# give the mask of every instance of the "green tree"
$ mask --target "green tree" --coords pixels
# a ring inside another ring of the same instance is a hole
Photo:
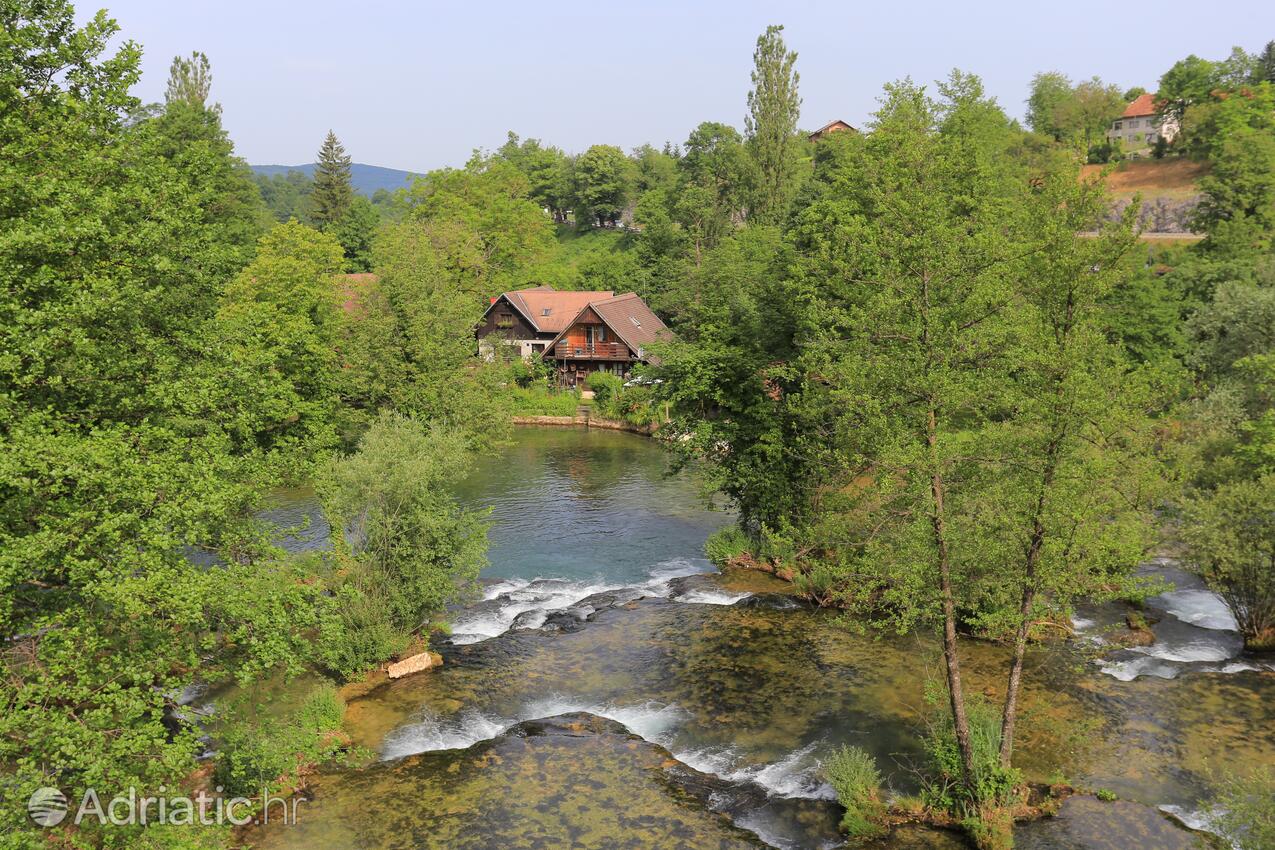
[[[1275,474],[1267,474],[1255,480],[1242,480],[1224,484],[1215,491],[1198,496],[1189,505],[1183,531],[1190,559],[1211,587],[1224,599],[1249,647],[1255,650],[1275,650],[1275,507]]]
[[[1052,136],[1058,141],[1063,141],[1067,131],[1058,124],[1062,111],[1072,96],[1072,84],[1069,78],[1059,71],[1038,72],[1033,78],[1027,103],[1026,121],[1034,131]]]
[[[329,131],[319,152],[314,174],[314,186],[311,196],[311,221],[323,230],[335,225],[349,212],[353,202],[353,191],[351,181],[351,159],[333,132]]]
[[[576,221],[580,222],[585,216],[600,225],[618,220],[628,202],[631,191],[632,175],[632,164],[620,148],[609,145],[594,145],[576,159],[574,168]]]
[[[189,59],[175,56],[170,68],[170,74],[165,93],[165,99],[168,104],[180,103],[197,107],[205,107],[211,88],[211,74],[210,63],[206,55],[199,51],[194,51]],[[213,111],[220,112],[220,106],[212,106]]]
[[[381,220],[381,215],[370,199],[358,194],[353,199],[350,207],[342,218],[330,227],[329,231],[341,244],[344,251],[346,269],[351,272],[366,272],[371,270],[372,262],[372,244]]]
[[[504,376],[495,364],[475,364],[473,332],[488,302],[473,295],[465,271],[451,266],[448,257],[436,247],[432,226],[409,220],[386,228],[374,247],[374,268],[400,344],[401,377],[391,389],[392,408],[423,421],[439,424],[467,433],[474,446],[489,446],[508,433],[508,408],[499,387]]]
[[[285,222],[293,218],[302,221],[310,220],[309,198],[314,186],[313,180],[300,170],[290,169],[284,174],[255,174],[254,179],[266,207],[277,222]]]
[[[1160,78],[1157,94],[1162,115],[1181,122],[1188,106],[1207,101],[1220,82],[1220,76],[1216,63],[1191,55],[1176,63]]]
[[[335,535],[342,569],[334,604],[325,615],[320,630],[321,655],[330,667],[348,677],[405,648],[411,636],[425,632],[445,609],[473,584],[486,561],[486,525],[478,512],[461,508],[450,491],[468,472],[471,458],[468,439],[463,433],[387,413],[372,423],[355,454],[335,459],[320,471],[318,485],[331,526],[345,533]]]
[[[490,159],[475,156],[463,169],[439,169],[416,179],[404,196],[405,220],[424,228],[438,260],[446,266],[454,283],[472,298],[472,304],[483,303],[487,297],[524,283],[524,274],[550,254],[555,244],[553,222],[540,205],[528,196],[529,181],[517,168],[498,158]]]
[[[558,148],[544,145],[537,139],[520,140],[517,134],[510,131],[506,143],[496,150],[495,158],[504,160],[512,165],[525,176],[528,182],[527,195],[541,206],[550,210],[558,221],[565,221],[565,213],[571,203],[571,191],[569,170],[566,155]]]
[[[1264,81],[1275,85],[1275,40],[1267,42],[1261,53],[1257,57],[1254,82],[1260,83]]]
[[[748,112],[744,121],[748,147],[758,171],[758,187],[749,215],[760,222],[778,223],[785,216],[788,204],[795,192],[797,142],[795,136],[800,115],[801,99],[798,92],[799,76],[795,69],[797,54],[787,49],[782,36],[783,25],[770,25],[758,39],[754,53],[754,68],[751,74],[752,87],[747,96]]]
[[[282,451],[301,460],[335,443],[333,429],[337,403],[335,345],[338,318],[336,275],[342,270],[343,252],[336,239],[292,220],[262,237],[257,257],[228,285],[216,320],[230,366],[226,379],[245,389],[253,401],[243,417],[233,423],[233,432],[240,440],[264,450]]]
[[[151,121],[129,126],[140,53],[129,40],[107,53],[119,29],[101,12],[78,25],[69,3],[5,2],[5,36],[0,39],[0,309],[0,521],[0,769],[6,777],[6,799],[24,799],[37,787],[54,784],[72,796],[86,788],[173,787],[192,772],[199,731],[172,719],[178,695],[194,681],[250,680],[269,668],[297,666],[308,651],[299,635],[314,624],[314,599],[301,575],[261,546],[259,529],[248,518],[258,490],[275,479],[265,456],[236,439],[231,423],[251,417],[250,388],[226,380],[227,362],[215,322],[225,271],[234,265],[238,247],[221,242],[226,231],[209,227],[223,198],[205,177],[226,165],[213,146],[188,145],[182,156],[158,155],[169,142]],[[23,812],[7,805],[0,810],[6,840],[18,846],[206,846],[216,831],[147,828],[37,832]]]
[[[1222,778],[1218,785],[1218,827],[1222,835],[1238,850],[1265,850],[1275,845],[1275,771],[1268,766],[1260,766],[1245,774],[1232,774]]]
[[[1060,105],[1056,118],[1058,125],[1068,132],[1079,136],[1087,149],[1105,138],[1106,131],[1125,109],[1126,102],[1118,88],[1113,84],[1105,84],[1097,76],[1076,85],[1070,98]]]

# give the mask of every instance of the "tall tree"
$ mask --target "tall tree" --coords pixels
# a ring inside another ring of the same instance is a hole
[[[193,106],[205,107],[210,92],[212,79],[209,60],[205,54],[199,51],[194,51],[189,59],[178,56],[173,58],[165,94],[166,104],[183,103]],[[219,112],[221,106],[215,105],[209,108]]]
[[[294,575],[262,551],[256,530],[247,519],[256,487],[272,480],[261,453],[237,440],[232,424],[252,416],[247,387],[226,380],[227,363],[214,319],[232,249],[207,224],[222,199],[204,177],[217,166],[211,147],[189,146],[186,157],[160,156],[155,124],[127,125],[141,53],[102,11],[78,24],[69,2],[4,2],[0,42],[0,299],[0,538],[0,767],[9,801],[51,784],[74,798],[86,788],[174,787],[193,771],[199,731],[173,721],[176,696],[197,677],[203,681],[250,680],[264,669],[299,660],[304,646],[294,639],[312,600]],[[192,846],[203,832],[196,827],[122,827],[99,831],[92,822],[64,831],[38,830],[17,807],[0,805],[0,831],[13,846]],[[191,560],[193,551],[220,558],[217,570]]]
[[[1072,83],[1067,76],[1058,71],[1038,72],[1033,78],[1027,103],[1026,121],[1034,131],[1052,136],[1060,142],[1065,137],[1065,131],[1059,124],[1060,109],[1072,97]]]
[[[1257,57],[1255,72],[1255,82],[1267,82],[1275,84],[1275,40],[1267,42],[1261,53]]]
[[[783,25],[770,25],[758,39],[754,53],[754,68],[751,74],[752,87],[747,96],[748,113],[744,119],[748,145],[759,174],[759,185],[749,216],[760,222],[776,222],[782,219],[795,192],[794,180],[797,145],[795,135],[800,115],[801,99],[798,91],[799,75],[795,70],[796,52],[788,50],[782,36]]]
[[[1060,105],[1057,121],[1062,128],[1078,135],[1087,147],[1096,144],[1102,139],[1114,120],[1121,115],[1126,103],[1118,87],[1113,84],[1106,84],[1097,76],[1076,85],[1070,98]]]
[[[311,209],[312,221],[323,230],[334,225],[346,215],[353,203],[353,191],[351,181],[351,159],[333,132],[329,131],[319,152],[314,175],[314,188],[311,194]]]
[[[616,221],[628,202],[631,191],[633,165],[620,148],[609,145],[593,145],[575,161],[575,172],[576,220],[580,223],[582,215],[592,217],[599,224]]]

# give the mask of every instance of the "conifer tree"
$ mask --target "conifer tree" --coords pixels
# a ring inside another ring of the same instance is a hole
[[[782,37],[783,25],[771,25],[758,39],[754,54],[754,69],[751,75],[753,86],[747,98],[749,112],[744,121],[748,143],[759,174],[758,193],[749,216],[763,222],[774,222],[782,215],[794,188],[791,184],[794,174],[795,134],[800,113],[801,100],[798,91],[799,76],[794,67],[797,54],[787,49]]]
[[[313,222],[323,230],[340,222],[353,205],[353,191],[351,183],[351,159],[333,132],[329,131],[321,148],[314,176],[314,188],[311,197]]]
[[[1264,81],[1275,84],[1275,39],[1268,42],[1257,58],[1256,83]]]

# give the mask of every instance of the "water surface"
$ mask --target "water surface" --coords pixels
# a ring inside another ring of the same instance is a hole
[[[484,598],[457,613],[454,637],[436,642],[447,662],[440,670],[390,683],[349,704],[347,728],[376,758],[366,766],[325,771],[315,778],[304,824],[252,836],[267,848],[579,848],[838,847],[837,810],[820,762],[843,742],[863,746],[876,756],[893,793],[915,793],[920,734],[933,710],[925,699],[925,680],[940,676],[940,650],[931,635],[875,636],[857,633],[835,612],[814,609],[788,595],[791,587],[759,573],[714,574],[700,553],[704,538],[730,516],[704,509],[694,479],[665,477],[665,456],[651,439],[607,431],[521,429],[509,450],[487,457],[460,490],[466,503],[492,508],[491,558]],[[1149,606],[1162,639],[1145,651],[1115,650],[1104,641],[1123,615],[1119,606],[1085,610],[1077,640],[1032,649],[1028,662],[1017,763],[1030,779],[1109,789],[1127,799],[1111,805],[1086,796],[1068,802],[1057,819],[1019,828],[1019,844],[1028,848],[1194,847],[1202,840],[1160,812],[1162,806],[1190,817],[1208,806],[1207,771],[1275,762],[1275,675],[1262,660],[1241,655],[1212,595],[1164,562],[1147,566],[1181,585]],[[963,649],[971,693],[996,700],[1003,691],[1004,649],[971,641]],[[934,849],[962,846],[949,832],[906,828],[881,846]]]

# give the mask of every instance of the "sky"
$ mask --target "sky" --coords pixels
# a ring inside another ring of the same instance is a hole
[[[161,100],[172,56],[203,50],[212,62],[213,93],[238,154],[253,164],[298,164],[312,161],[328,129],[334,130],[356,162],[420,171],[463,164],[475,148],[494,149],[510,130],[576,152],[599,142],[623,147],[681,141],[703,120],[724,121],[742,129],[755,40],[768,24],[783,24],[787,45],[798,53],[803,128],[813,129],[838,118],[857,126],[869,118],[884,84],[907,76],[928,84],[956,68],[977,74],[1010,115],[1021,118],[1031,76],[1041,70],[1059,70],[1076,80],[1096,75],[1125,89],[1137,85],[1151,89],[1174,61],[1192,53],[1211,59],[1225,58],[1234,44],[1255,52],[1275,36],[1275,1],[1199,2],[978,2],[882,0],[871,2],[600,0],[593,2],[308,2],[169,0],[79,0],[79,18],[104,7],[144,50],[142,82],[133,92],[147,102]]]

